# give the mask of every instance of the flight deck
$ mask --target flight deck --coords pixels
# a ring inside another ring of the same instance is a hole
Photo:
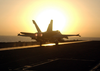
[[[0,51],[12,50],[19,49],[32,48],[36,47],[40,47],[40,45],[29,45],[31,46],[26,46],[14,47],[10,47],[0,48]],[[67,44],[78,43],[85,42],[89,42],[89,40],[85,41],[81,41],[71,42],[63,42],[57,44],[59,45]],[[54,43],[50,43],[46,44],[42,44],[42,46],[54,46],[56,44]]]
[[[95,70],[99,71],[100,69],[100,41],[87,41],[85,42],[79,42],[81,43],[75,42],[77,43],[71,42],[73,43],[69,42],[63,42],[67,44],[63,44],[61,45],[59,44],[58,46],[54,45],[51,46],[51,44],[46,44],[49,46],[44,46],[40,47],[39,45],[35,47],[29,47],[28,49],[28,46],[23,46],[23,48],[14,49],[10,49],[6,50],[8,49],[2,50],[0,52],[0,70],[3,71],[42,71],[40,70],[49,71],[56,71],[54,70],[63,71],[61,70],[66,71],[66,70],[69,71],[95,71]],[[11,46],[10,48],[12,48]],[[1,49],[3,49],[2,47]]]

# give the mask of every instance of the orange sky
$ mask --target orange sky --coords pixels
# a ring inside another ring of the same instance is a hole
[[[0,35],[16,35],[20,32],[30,32],[34,33],[37,32],[34,25],[33,26],[32,20],[35,20],[39,26],[42,31],[46,31],[47,27],[50,22],[51,19],[53,19],[53,29],[56,30],[60,30],[62,34],[75,34],[80,33],[82,37],[100,37],[100,30],[99,32],[100,24],[100,0],[0,0]]]

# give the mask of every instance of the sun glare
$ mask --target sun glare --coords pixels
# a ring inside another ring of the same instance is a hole
[[[46,30],[48,26],[48,23],[49,25],[51,18],[53,21],[53,30],[57,30],[62,31],[64,27],[68,20],[60,10],[52,9],[46,9],[41,12],[40,13],[36,18],[36,21],[42,31],[46,31]]]

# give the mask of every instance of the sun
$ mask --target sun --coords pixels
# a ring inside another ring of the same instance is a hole
[[[68,18],[64,17],[66,16],[59,10],[55,9],[50,8],[52,9],[46,9],[40,12],[40,14],[38,14],[36,18],[36,22],[40,28],[42,32],[43,31],[47,31],[46,30],[48,26],[48,23],[49,25],[51,18],[53,21],[53,30],[57,30],[62,31],[65,25],[67,24]]]

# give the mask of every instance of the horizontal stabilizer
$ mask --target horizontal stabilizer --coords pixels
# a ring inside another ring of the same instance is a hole
[[[21,34],[30,35],[34,35],[34,33],[30,33],[24,32],[20,32]]]
[[[74,35],[56,35],[53,37],[62,38],[67,38],[67,40],[69,36],[77,36],[82,37],[78,34]]]

